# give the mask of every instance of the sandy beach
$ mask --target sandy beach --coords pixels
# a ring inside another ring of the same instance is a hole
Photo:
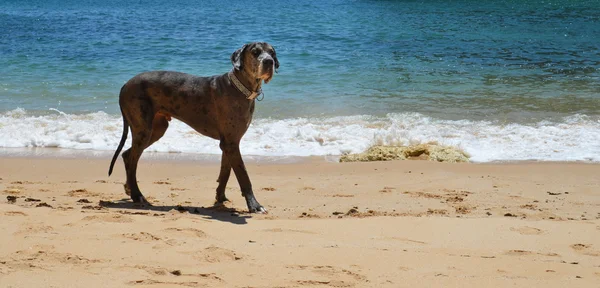
[[[600,164],[572,163],[451,164],[416,161],[357,163],[333,163],[319,158],[293,163],[251,162],[248,167],[257,198],[270,212],[266,215],[248,214],[236,180],[232,175],[227,192],[231,202],[224,207],[213,206],[219,164],[212,162],[142,160],[139,169],[139,185],[153,207],[135,207],[123,192],[124,172],[120,159],[112,177],[106,176],[110,158],[27,158],[3,157],[0,169],[0,216],[0,287],[587,287],[598,287],[600,278]]]

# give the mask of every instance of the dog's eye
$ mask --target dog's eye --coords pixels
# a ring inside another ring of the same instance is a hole
[[[255,48],[253,49],[251,50],[253,51],[251,51],[253,55],[257,56],[259,55],[261,51],[259,49]]]

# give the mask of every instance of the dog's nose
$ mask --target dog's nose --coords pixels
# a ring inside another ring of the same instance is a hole
[[[265,58],[263,61],[263,65],[271,67],[272,65],[273,67],[274,62],[275,61],[271,58]]]

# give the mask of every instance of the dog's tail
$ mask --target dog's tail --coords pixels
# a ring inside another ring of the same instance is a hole
[[[123,147],[128,136],[129,126],[128,122],[123,114],[122,109],[121,112],[123,120],[123,130],[121,139],[116,151],[113,157],[109,168],[108,175],[110,176],[113,170],[113,167],[117,158],[121,151]]]

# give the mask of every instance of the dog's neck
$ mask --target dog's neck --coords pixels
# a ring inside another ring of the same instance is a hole
[[[245,72],[241,70],[232,69],[228,74],[230,81],[241,93],[245,95],[247,99],[252,100],[256,99],[262,92],[261,87],[261,79],[257,79],[257,81],[248,81],[248,79],[253,79],[250,77],[241,77]]]

